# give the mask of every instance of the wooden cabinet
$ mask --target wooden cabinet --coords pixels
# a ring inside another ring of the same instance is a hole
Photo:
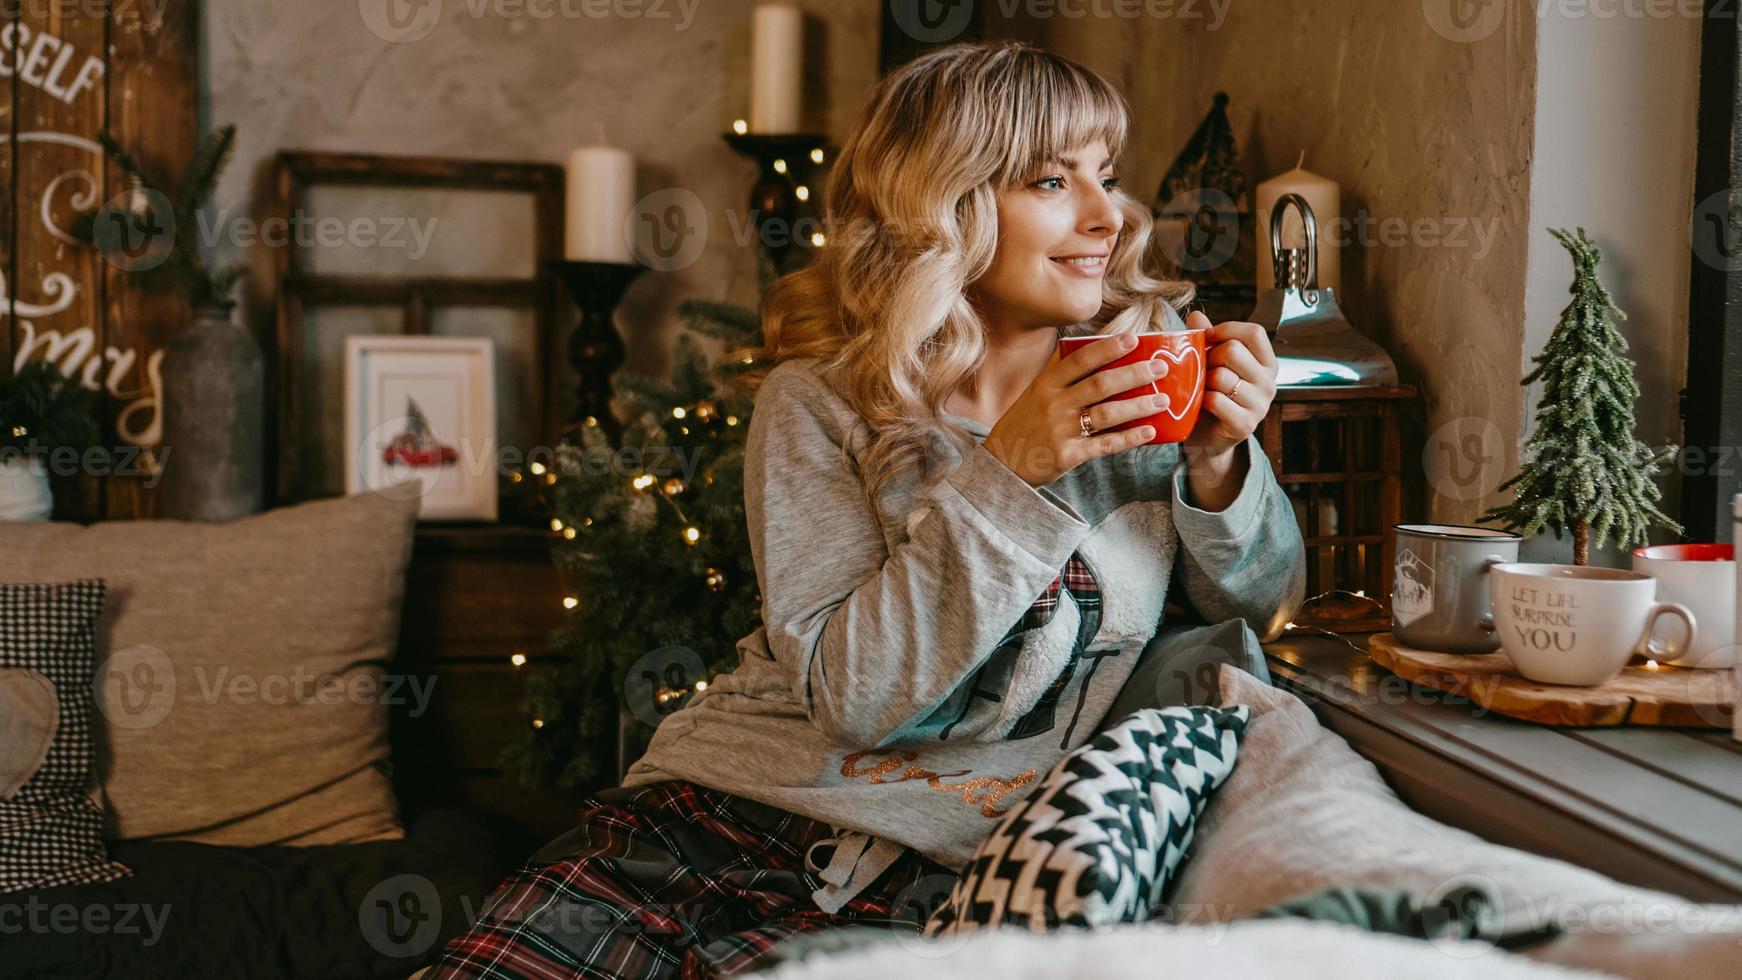
[[[562,625],[564,588],[550,555],[551,534],[540,527],[425,525],[419,527],[407,579],[395,670],[431,687],[428,703],[420,713],[414,703],[395,706],[392,737],[396,787],[408,815],[432,805],[458,805],[475,814],[530,849],[570,828],[579,792],[526,788],[502,773],[498,761],[503,746],[520,726],[530,723],[520,705],[524,670],[547,659],[550,635]],[[511,662],[515,654],[525,655],[525,668]]]

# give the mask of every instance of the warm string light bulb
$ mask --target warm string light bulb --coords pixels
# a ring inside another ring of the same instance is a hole
[[[571,610],[577,607],[579,602],[578,598],[573,596],[568,596],[563,599],[563,604],[565,609]]]
[[[527,661],[527,658],[524,653],[516,652],[510,657],[510,661],[513,666],[517,668],[524,666]]]
[[[694,546],[699,540],[701,533],[699,529],[693,526],[687,526],[682,533],[686,543]]]
[[[748,132],[748,128],[746,120],[742,119],[735,119],[732,124],[733,132],[738,135],[743,135]]]

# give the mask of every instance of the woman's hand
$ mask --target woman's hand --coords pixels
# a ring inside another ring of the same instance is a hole
[[[1117,399],[1112,396],[1137,387],[1147,387],[1166,366],[1161,360],[1149,360],[1102,371],[1095,370],[1130,351],[1135,344],[1134,336],[1124,334],[1097,340],[1060,359],[1056,351],[1046,367],[1006,411],[986,437],[982,445],[1031,486],[1044,486],[1088,459],[1114,454],[1146,443],[1156,434],[1152,426],[1145,425],[1118,432],[1101,431],[1113,426],[1155,413],[1167,405],[1166,395],[1148,395]],[[1079,419],[1083,408],[1088,407],[1090,425],[1095,434],[1084,438]]]
[[[1203,410],[1183,446],[1199,459],[1224,458],[1254,433],[1267,415],[1277,391],[1278,362],[1264,327],[1250,322],[1228,322],[1212,326],[1206,315],[1195,311],[1186,319],[1187,328],[1210,330],[1206,337],[1208,371]]]

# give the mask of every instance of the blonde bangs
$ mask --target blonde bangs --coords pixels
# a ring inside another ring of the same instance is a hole
[[[1008,146],[1007,169],[997,174],[997,186],[1008,189],[1077,148],[1099,140],[1107,147],[1107,156],[1117,161],[1124,147],[1130,121],[1124,101],[1102,81],[1074,63],[1050,55],[1033,63],[1032,70],[1016,76],[1009,127],[1003,145]]]

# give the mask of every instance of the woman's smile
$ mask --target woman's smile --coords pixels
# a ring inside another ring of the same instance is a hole
[[[1049,256],[1050,261],[1070,275],[1086,278],[1098,278],[1104,274],[1107,256],[1103,254],[1086,254],[1069,256]]]

